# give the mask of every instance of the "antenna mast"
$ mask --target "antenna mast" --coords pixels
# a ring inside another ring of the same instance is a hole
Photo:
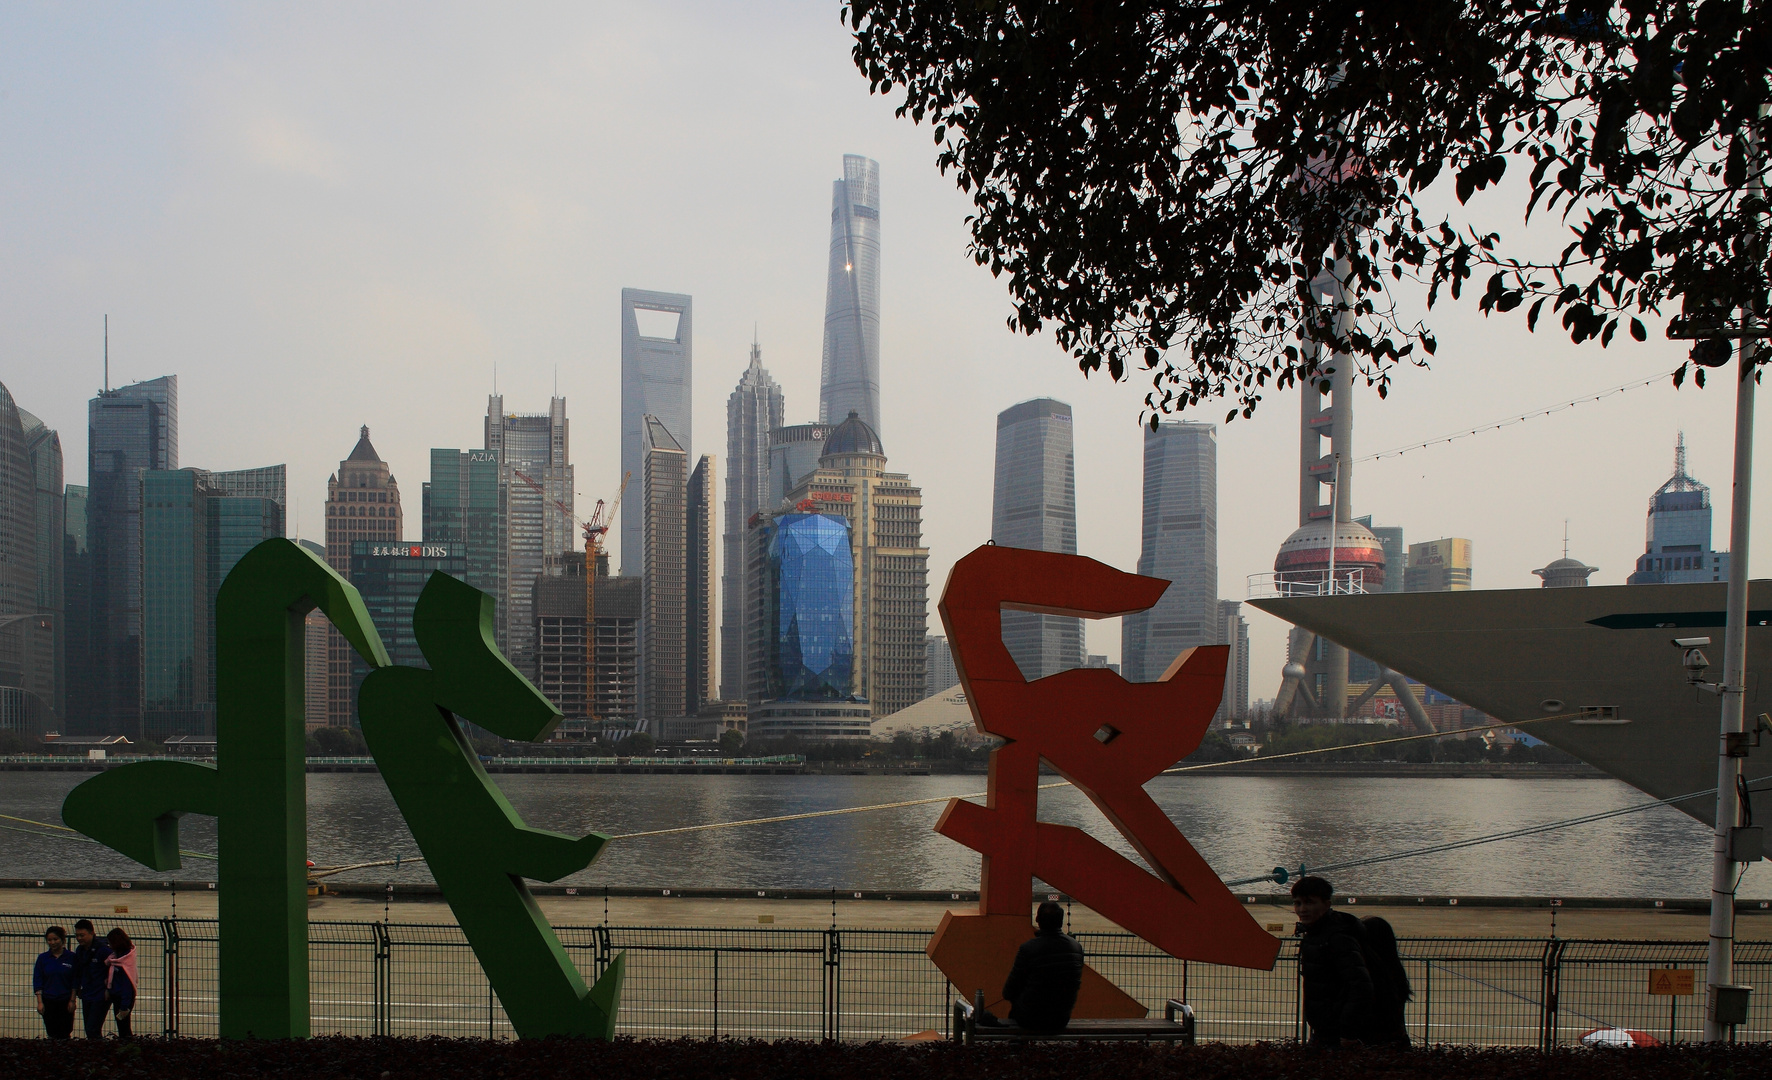
[[[104,388],[107,393],[109,390],[108,359],[108,312],[104,317]]]

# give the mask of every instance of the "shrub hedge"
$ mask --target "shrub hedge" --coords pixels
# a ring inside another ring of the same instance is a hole
[[[1504,1049],[1355,1050],[1326,1054],[1289,1044],[1213,1045],[1172,1049],[1160,1044],[1057,1044],[963,1047],[941,1042],[904,1044],[621,1039],[611,1044],[572,1040],[378,1039],[333,1037],[291,1041],[239,1042],[186,1039],[54,1043],[41,1039],[0,1039],[0,1077],[34,1080],[73,1078],[197,1080],[251,1078],[406,1080],[677,1080],[946,1080],[1399,1080],[1422,1077],[1444,1080],[1719,1080],[1772,1075],[1772,1044],[1633,1049],[1535,1051]]]

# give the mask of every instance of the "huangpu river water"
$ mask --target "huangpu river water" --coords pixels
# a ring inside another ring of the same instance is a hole
[[[1406,850],[1604,811],[1648,799],[1622,783],[1605,779],[1221,777],[1159,776],[1147,789],[1207,860],[1227,880],[1284,866],[1316,865]],[[942,804],[610,843],[595,864],[566,882],[590,886],[836,889],[974,889],[980,864],[976,854],[931,831]],[[1609,820],[1454,852],[1404,859],[1336,873],[1337,890],[1357,893],[1707,898],[1710,868],[1708,829],[1670,808],[1655,808]],[[499,774],[495,780],[530,825],[574,834],[592,830],[615,834],[981,791],[981,776],[646,776]],[[373,774],[311,774],[308,778],[309,857],[323,866],[420,854],[381,779]],[[184,870],[160,876],[96,844],[0,818],[0,878],[212,879],[214,863],[188,857]],[[92,774],[0,772],[0,815],[60,824],[59,808],[68,790]],[[1041,818],[1082,827],[1128,856],[1131,849],[1085,797],[1069,788],[1042,792]],[[341,880],[428,882],[422,862],[350,873]],[[213,854],[217,841],[212,818],[185,817],[181,846]],[[1772,874],[1762,862],[1747,871],[1740,896],[1772,897]]]

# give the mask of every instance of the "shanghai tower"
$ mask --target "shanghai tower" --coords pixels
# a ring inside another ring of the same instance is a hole
[[[844,155],[844,177],[834,182],[833,203],[820,400],[820,422],[836,425],[853,411],[876,433],[880,433],[879,306],[880,235],[878,162],[859,155]]]

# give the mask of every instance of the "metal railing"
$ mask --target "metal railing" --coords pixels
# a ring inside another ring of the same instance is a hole
[[[617,1031],[644,1037],[735,1037],[863,1040],[897,1038],[923,1030],[945,1030],[947,1007],[956,993],[925,955],[926,930],[574,926],[556,927],[564,948],[588,982],[600,976],[616,953],[626,953],[626,975]],[[1416,1042],[1547,1047],[1572,1044],[1593,1027],[1628,1027],[1678,1041],[1699,1038],[1703,1027],[1701,997],[1653,997],[1648,987],[1651,970],[1671,967],[1693,971],[1696,987],[1704,987],[1704,942],[1414,938],[1399,943],[1416,994],[1405,1014]],[[512,1037],[513,1031],[464,937],[455,925],[375,922],[310,922],[311,1029],[317,1034]],[[1247,1042],[1305,1037],[1295,939],[1288,940],[1272,972],[1174,960],[1129,933],[1079,933],[1091,966],[1157,1013],[1170,997],[1192,1005],[1203,1041]],[[136,1032],[211,1037],[217,1032],[217,923],[211,919],[152,919],[118,916],[99,927],[122,926],[140,950]],[[44,927],[71,918],[0,914],[0,1037],[41,1034],[29,987]],[[1737,942],[1737,980],[1764,988],[1772,986],[1772,942]],[[1755,993],[1748,1022],[1735,1033],[1743,1041],[1772,1040],[1772,993]]]
[[[1364,567],[1347,569],[1337,568],[1331,576],[1327,570],[1307,570],[1259,573],[1246,575],[1246,599],[1253,599],[1351,594],[1362,594],[1367,591]]]

